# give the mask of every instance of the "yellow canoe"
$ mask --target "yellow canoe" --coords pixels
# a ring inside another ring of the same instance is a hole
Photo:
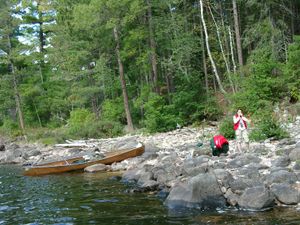
[[[96,164],[104,164],[109,165],[115,162],[119,162],[129,158],[135,157],[143,154],[145,150],[145,146],[142,144],[138,144],[140,145],[136,147],[131,149],[118,150],[106,153],[105,152],[105,157],[98,160],[89,161],[85,162],[83,157],[79,157],[65,160],[47,163],[24,167],[24,175],[29,176],[36,176],[50,174],[60,173],[79,170],[82,170],[87,167]]]

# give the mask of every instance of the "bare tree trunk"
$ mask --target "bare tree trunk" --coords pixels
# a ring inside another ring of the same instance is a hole
[[[34,109],[35,107],[35,112],[39,122],[40,127],[42,127],[42,123],[40,117],[35,103],[33,101]]]
[[[233,48],[234,44],[233,39],[232,40],[232,35],[231,30],[229,25],[228,28],[229,38],[230,42],[229,40],[230,44],[230,47],[231,57],[233,68],[234,73],[236,74],[236,67],[237,69],[235,59],[234,54],[235,56],[234,51],[234,46]]]
[[[156,50],[156,45],[154,37],[152,19],[152,13],[151,4],[151,0],[146,0],[148,9],[147,8],[148,18],[149,35],[150,43],[150,47],[151,51],[150,56],[151,60],[151,64],[153,79],[153,84],[155,92],[159,94],[158,77],[157,65]]]
[[[220,35],[219,27],[216,21],[212,12],[211,8],[208,5],[208,8],[210,12],[212,18],[215,25],[217,34],[218,40],[222,55],[223,59],[225,63],[227,74],[230,84],[231,88],[234,94],[235,92],[235,90],[233,82],[231,78],[230,72],[231,73],[229,66],[229,64],[225,55],[225,53],[223,47],[223,46]]]
[[[15,69],[14,64],[11,58],[12,47],[10,38],[8,35],[9,58],[10,68],[13,79],[13,85],[15,98],[16,108],[18,114],[19,120],[19,124],[23,134],[25,135],[25,127],[24,123],[23,114],[21,106],[21,99],[17,84],[16,72]]]
[[[40,9],[40,2],[38,1],[37,5],[38,13],[39,19],[38,17],[39,31],[39,49],[40,53],[39,66],[39,70],[42,84],[44,82],[44,78],[43,74],[44,70],[44,58],[45,50],[44,46],[45,44],[45,40],[43,28],[43,18],[42,11]]]
[[[120,53],[120,45],[118,31],[117,27],[115,26],[113,31],[114,35],[115,43],[116,41],[116,46],[115,50],[117,58],[119,69],[120,78],[122,89],[124,104],[125,111],[127,120],[128,129],[129,131],[133,131],[133,125],[130,111],[129,107],[127,90],[126,85],[126,81],[125,81],[123,64],[121,60]]]
[[[213,71],[215,75],[220,91],[224,94],[226,94],[227,93],[223,87],[223,86],[220,79],[216,66],[211,54],[210,49],[209,43],[209,39],[207,31],[206,24],[204,19],[203,10],[203,4],[202,0],[199,0],[200,6],[201,18],[204,30],[205,36],[206,45],[207,49],[207,52],[213,68]]]
[[[205,46],[205,42],[203,34],[203,26],[200,27],[202,27],[201,32],[201,39],[202,55],[202,61],[204,74],[205,80],[205,84],[206,94],[207,100],[209,96],[209,91],[208,76],[206,62],[206,55]]]
[[[234,23],[236,38],[237,48],[239,64],[241,66],[243,66],[244,63],[243,62],[242,48],[241,43],[241,38],[240,34],[239,21],[237,7],[236,0],[232,0],[233,8],[234,19]]]

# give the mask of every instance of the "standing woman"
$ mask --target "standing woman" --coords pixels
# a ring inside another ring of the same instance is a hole
[[[250,123],[250,120],[243,116],[242,111],[239,109],[235,115],[233,117],[234,127],[236,138],[237,144],[237,148],[239,152],[242,152],[242,143],[245,142],[247,146],[248,151],[249,149],[249,141],[248,132],[247,127],[248,129],[248,123]]]

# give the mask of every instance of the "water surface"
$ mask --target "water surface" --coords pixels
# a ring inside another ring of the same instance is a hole
[[[7,165],[0,167],[0,225],[5,224],[108,224],[137,224],[141,225],[158,224],[164,225],[171,224],[300,224],[300,212],[293,208],[277,208],[264,212],[245,212],[234,209],[219,210],[211,212],[202,212],[198,210],[185,210],[183,209],[171,210],[163,205],[163,199],[155,194],[135,193],[127,192],[131,187],[127,184],[120,182],[118,174],[110,173],[68,173],[57,175],[50,175],[38,177],[28,177],[22,176],[22,169],[17,166]]]

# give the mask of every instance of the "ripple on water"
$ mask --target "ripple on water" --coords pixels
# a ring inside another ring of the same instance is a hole
[[[7,211],[11,211],[17,209],[19,209],[19,207],[14,207],[3,205],[5,206],[0,206],[0,213],[6,212]]]
[[[117,199],[94,199],[94,202],[99,203],[115,203],[120,201]]]

